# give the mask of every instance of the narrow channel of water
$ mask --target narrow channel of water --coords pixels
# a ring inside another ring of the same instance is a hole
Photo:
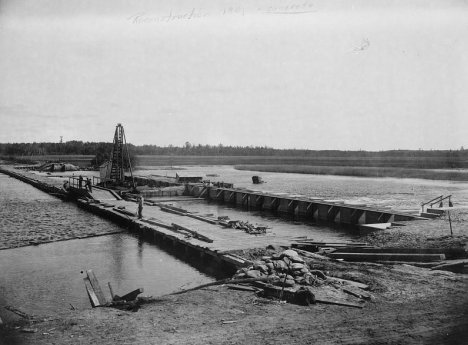
[[[8,304],[32,314],[53,314],[54,310],[71,308],[70,303],[77,308],[89,308],[90,304],[83,282],[85,275],[80,272],[93,269],[106,295],[111,296],[106,284],[111,281],[115,294],[123,295],[142,286],[145,290],[144,295],[152,295],[156,296],[171,292],[183,286],[191,287],[214,280],[214,278],[169,254],[155,245],[140,240],[132,234],[123,233],[98,237],[57,242],[13,249],[0,250],[0,317],[5,321],[16,319],[14,314],[4,309]],[[54,227],[59,231],[66,231],[70,227],[106,227],[121,230],[117,225],[82,210],[72,203],[64,202],[20,181],[0,174],[0,232],[13,229],[18,232],[27,227],[32,227],[39,233]]]

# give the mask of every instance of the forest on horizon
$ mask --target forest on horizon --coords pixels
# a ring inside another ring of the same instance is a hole
[[[133,155],[178,156],[283,156],[306,157],[372,157],[376,158],[395,157],[416,157],[420,158],[433,157],[468,158],[468,151],[462,147],[457,150],[404,150],[404,149],[380,151],[352,150],[321,150],[299,149],[276,149],[265,146],[238,146],[210,145],[192,144],[188,142],[181,146],[176,146],[138,145],[128,144],[128,151]],[[108,142],[95,142],[69,141],[68,142],[58,143],[45,142],[39,143],[0,143],[0,155],[5,156],[70,155],[85,155],[104,156],[110,154],[113,144]]]

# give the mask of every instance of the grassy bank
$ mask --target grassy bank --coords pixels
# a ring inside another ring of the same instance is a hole
[[[457,171],[414,169],[379,167],[350,167],[328,166],[312,166],[300,165],[296,166],[290,165],[235,165],[236,170],[246,170],[264,172],[297,173],[304,174],[333,175],[363,177],[382,177],[405,178],[415,178],[437,180],[468,181],[468,171]]]

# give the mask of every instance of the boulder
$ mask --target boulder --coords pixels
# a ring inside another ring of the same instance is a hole
[[[268,266],[264,265],[259,265],[253,268],[257,269],[255,270],[259,270],[263,273],[268,273],[269,271],[269,270]]]
[[[304,264],[306,262],[299,256],[292,256],[294,257],[289,257],[290,260],[294,263],[300,263]]]
[[[287,287],[293,287],[295,285],[295,281],[292,279],[288,279],[284,282],[284,286]]]
[[[281,254],[278,254],[276,253],[271,256],[271,260],[280,260],[281,258]]]
[[[288,270],[288,267],[286,263],[285,262],[281,260],[276,260],[274,264],[274,268],[278,271],[283,272]]]
[[[292,270],[300,270],[304,268],[304,264],[300,263],[294,263],[290,266]]]
[[[268,275],[269,279],[270,277],[271,279],[270,283],[274,284],[275,282],[280,281],[280,279],[277,275],[271,274],[273,275]]]
[[[328,279],[327,278],[326,276],[322,271],[318,270],[311,270],[310,273],[324,280]]]
[[[291,275],[295,277],[303,276],[304,272],[303,274],[300,270],[296,270],[292,272]]]
[[[304,284],[311,285],[313,285],[316,279],[311,273],[305,273],[303,277],[304,279]]]
[[[298,276],[300,277],[297,277],[294,279],[297,284],[302,284],[304,282],[304,278],[302,276]]]
[[[249,278],[259,278],[265,275],[263,274],[258,270],[251,270],[247,272],[246,275]]]
[[[280,255],[281,259],[283,257],[289,257],[287,258],[296,257],[298,256],[298,253],[296,251],[292,250],[287,250],[283,251]]]

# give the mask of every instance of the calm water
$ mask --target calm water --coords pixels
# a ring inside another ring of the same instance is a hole
[[[115,293],[122,295],[140,287],[145,289],[144,295],[159,295],[171,292],[183,286],[192,287],[215,279],[174,257],[152,244],[141,241],[135,236],[127,233],[90,238],[65,241],[0,251],[0,317],[5,321],[17,318],[14,314],[4,309],[7,304],[33,314],[51,314],[58,309],[69,309],[71,303],[78,308],[89,308],[90,304],[84,287],[82,270],[93,269],[106,295],[110,298],[106,282],[111,282]],[[97,229],[103,227],[120,230],[116,225],[79,209],[72,203],[64,202],[15,179],[0,174],[0,231],[13,228],[20,231],[26,227],[35,227],[39,232],[53,227],[63,229],[70,227],[92,227]]]

